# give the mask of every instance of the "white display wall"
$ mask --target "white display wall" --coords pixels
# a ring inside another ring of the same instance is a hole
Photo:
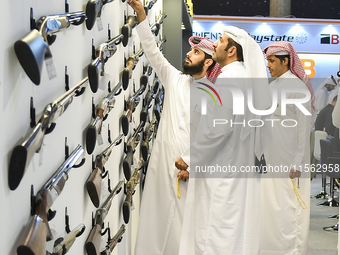
[[[67,207],[71,230],[81,223],[86,225],[86,231],[76,239],[68,254],[86,254],[84,245],[92,227],[92,215],[96,210],[88,195],[85,184],[92,170],[92,157],[102,152],[108,145],[108,127],[110,128],[112,141],[122,133],[121,119],[124,109],[124,100],[133,94],[133,81],[137,90],[140,85],[139,80],[143,72],[143,66],[148,63],[143,55],[133,72],[133,76],[130,80],[128,89],[117,96],[115,104],[103,126],[102,132],[103,144],[96,146],[91,156],[86,153],[85,139],[86,129],[92,119],[92,97],[96,105],[108,94],[107,85],[110,80],[112,88],[121,81],[121,73],[124,68],[124,58],[127,58],[140,48],[139,39],[134,28],[126,48],[121,43],[117,47],[117,52],[105,63],[105,76],[101,77],[98,92],[93,94],[88,84],[83,95],[74,98],[67,110],[56,121],[56,126],[53,132],[45,136],[40,153],[36,153],[28,166],[19,186],[11,192],[8,183],[8,166],[13,148],[32,131],[30,124],[30,98],[33,97],[37,122],[40,118],[45,106],[58,98],[65,93],[65,67],[67,66],[70,89],[87,76],[87,67],[92,61],[92,39],[96,47],[108,40],[108,24],[111,31],[111,38],[120,34],[120,29],[124,24],[124,15],[133,14],[132,8],[120,0],[106,4],[102,10],[101,21],[104,29],[99,31],[98,20],[90,32],[85,25],[71,26],[57,33],[55,42],[50,46],[57,77],[50,80],[45,65],[43,66],[40,85],[35,85],[24,72],[14,52],[14,43],[30,33],[30,8],[33,8],[33,15],[36,21],[42,16],[65,13],[65,2],[61,0],[20,0],[18,1],[3,1],[0,18],[1,25],[0,56],[0,103],[1,122],[0,129],[1,138],[0,151],[1,178],[0,193],[1,208],[0,219],[0,240],[1,254],[16,254],[20,234],[30,218],[30,191],[33,184],[35,194],[65,160],[65,137],[70,153],[80,144],[85,150],[82,157],[86,160],[82,167],[70,170],[68,179],[62,192],[51,208],[57,211],[56,217],[48,222],[53,232],[54,240],[47,242],[46,248],[51,253],[55,239],[65,236],[65,208]],[[138,222],[140,199],[139,185],[137,185],[133,199],[135,205],[121,243],[114,249],[112,254],[133,254]],[[125,180],[122,167],[124,152],[124,142],[115,147],[105,167],[109,172],[112,190],[120,180]],[[112,238],[123,223],[122,206],[125,196],[122,191],[113,200],[109,213],[105,219],[105,228],[110,223]],[[85,11],[87,0],[68,0],[69,12]],[[162,1],[158,0],[149,12],[148,17],[151,25],[162,10]],[[135,126],[130,125],[130,130],[139,125],[140,103],[133,115]],[[108,194],[107,187],[107,177],[102,182],[103,189],[101,203]],[[138,160],[140,153],[138,145],[135,154]],[[107,240],[107,235],[102,238],[102,248]],[[149,80],[150,85],[154,78],[154,71]],[[127,143],[130,133],[124,139]]]

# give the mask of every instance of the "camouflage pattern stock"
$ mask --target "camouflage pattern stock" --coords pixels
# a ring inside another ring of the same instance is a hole
[[[126,136],[128,134],[129,128],[129,124],[132,120],[132,114],[135,110],[135,109],[138,105],[140,101],[140,97],[144,92],[146,87],[145,85],[141,85],[141,86],[137,92],[132,96],[129,99],[126,103],[126,106],[127,110],[125,111],[124,112],[121,119],[122,123],[122,128],[123,134]]]
[[[88,73],[89,81],[92,92],[96,93],[98,89],[99,85],[99,78],[100,76],[104,76],[104,67],[107,60],[115,54],[117,50],[117,46],[121,42],[123,38],[123,37],[122,33],[114,38],[111,39],[101,44],[100,45],[96,50],[96,58],[93,62],[89,64],[88,69]],[[124,90],[126,90],[126,87],[124,87]]]
[[[50,209],[53,203],[60,195],[68,178],[68,172],[75,164],[79,160],[84,150],[79,144],[68,158],[58,169],[43,186],[36,195],[32,210],[33,214],[21,235],[19,245],[17,248],[17,254],[20,255],[32,254],[37,255],[46,255],[46,241],[49,241],[53,239],[52,233],[49,226],[48,221],[52,219],[55,214]]]
[[[144,98],[144,104],[140,114],[140,120],[145,122],[146,123],[148,119],[148,111],[151,106],[150,106],[155,97],[156,93],[157,93],[160,82],[159,78],[156,75],[152,86],[151,89],[150,87],[145,97]]]
[[[109,195],[104,202],[100,208],[96,210],[95,219],[94,225],[85,244],[85,248],[88,255],[95,255],[100,254],[101,232],[105,218],[111,206],[114,196],[119,193],[122,186],[124,182],[120,180],[114,189]]]
[[[122,85],[122,81],[116,85],[116,87],[108,94],[97,104],[95,112],[95,117],[91,122],[87,129],[86,134],[86,150],[88,154],[90,154],[94,151],[97,139],[97,134],[101,134],[102,124],[106,117],[105,116],[114,108],[115,102],[115,95]]]
[[[111,154],[112,148],[121,142],[121,141],[123,134],[122,134],[117,137],[115,141],[110,144],[102,153],[96,156],[96,159],[95,164],[96,168],[92,172],[89,177],[85,185],[90,198],[94,206],[97,208],[99,207],[101,194],[102,184],[102,175],[105,171],[104,166],[108,159]]]
[[[141,47],[140,50],[136,53],[128,58],[126,66],[123,71],[122,74],[122,78],[123,86],[126,87],[128,86],[129,80],[132,76],[132,72],[139,61],[139,59],[144,53],[143,49]]]
[[[41,118],[27,138],[20,144],[13,149],[9,163],[8,176],[8,180],[9,186],[11,190],[15,190],[19,185],[27,167],[33,157],[34,153],[39,152],[43,141],[44,135],[52,132],[55,126],[55,122],[66,110],[73,100],[73,97],[77,95],[77,92],[87,85],[88,81],[88,78],[85,78],[77,85],[53,102],[47,105],[44,110]]]
[[[140,159],[138,166],[135,170],[132,176],[129,180],[126,185],[126,197],[124,202],[123,203],[123,208],[122,206],[123,214],[123,218],[125,223],[128,224],[130,217],[130,208],[132,204],[132,196],[134,192],[135,188],[139,181],[139,175],[140,177],[139,171],[143,166],[143,161],[144,160]]]
[[[78,11],[80,12],[75,12],[55,15],[45,16],[42,17],[36,21],[36,25],[37,29],[34,29],[30,32],[22,39],[15,42],[14,49],[17,57],[24,71],[34,84],[39,85],[40,83],[41,73],[44,59],[48,59],[52,57],[52,54],[49,47],[55,41],[56,33],[72,25],[80,25],[85,21],[86,17],[85,12]]]
[[[124,175],[127,181],[129,181],[131,176],[131,166],[133,162],[133,156],[135,149],[138,145],[140,141],[140,133],[145,123],[142,121],[136,129],[134,133],[129,140],[126,146],[126,156],[124,157],[123,164],[123,169]]]
[[[157,19],[150,27],[150,28],[152,32],[155,36],[158,36],[161,25],[162,23],[163,25],[164,19],[168,16],[164,14],[160,14],[157,18]]]
[[[101,12],[104,5],[108,3],[115,1],[113,0],[90,0],[87,2],[86,9],[86,17],[87,15],[86,26],[88,30],[90,30],[92,29],[95,23],[97,17],[101,17]]]
[[[106,249],[101,252],[101,255],[111,255],[112,252],[116,245],[121,241],[122,237],[122,236],[125,232],[125,226],[123,223],[122,225],[118,231],[113,238],[108,241],[108,243],[105,248]]]
[[[69,233],[67,234],[62,238],[57,239],[54,245],[54,247],[52,253],[49,255],[63,255],[67,253],[68,252],[75,241],[76,237],[80,234],[85,230],[85,225],[83,224],[79,224],[78,226]]]
[[[158,0],[148,0],[145,5],[144,8],[146,15],[148,15],[148,12],[153,6],[157,1]]]
[[[123,41],[122,43],[124,47],[128,44],[129,37],[131,37],[132,33],[132,29],[138,24],[138,20],[136,15],[129,15],[127,20],[125,24],[125,25],[122,26],[121,30],[121,34],[125,35],[124,36]]]

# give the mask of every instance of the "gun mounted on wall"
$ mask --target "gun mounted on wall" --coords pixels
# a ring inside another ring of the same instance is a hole
[[[138,163],[138,167],[134,170],[134,172],[132,176],[126,184],[126,197],[122,207],[124,223],[125,221],[126,225],[129,221],[130,217],[130,209],[132,205],[132,197],[135,191],[135,188],[136,186],[139,182],[139,176],[140,176],[139,172],[143,167],[144,166],[143,159],[140,159]]]
[[[136,15],[129,15],[127,19],[125,15],[125,23],[121,28],[121,34],[125,35],[124,36],[123,41],[122,43],[124,47],[128,44],[128,41],[129,39],[132,35],[132,29],[138,24],[138,20]]]
[[[100,45],[96,50],[93,45],[92,50],[96,53],[91,55],[95,56],[95,58],[93,58],[93,62],[89,64],[88,69],[88,76],[92,92],[96,93],[98,89],[99,85],[99,78],[100,76],[104,76],[104,68],[105,64],[108,60],[111,57],[116,53],[117,49],[117,47],[123,39],[123,35],[121,34],[101,44]],[[124,90],[126,90],[127,86],[126,84],[125,86],[123,86]]]
[[[157,1],[158,0],[148,0],[144,6],[144,9],[147,16],[149,11],[150,10]]]
[[[164,19],[168,16],[165,14],[160,14],[157,18],[157,19],[150,27],[150,28],[152,32],[155,36],[158,36],[160,28],[164,21]]]
[[[139,103],[141,99],[140,100],[140,96],[144,93],[146,86],[144,85],[142,85],[135,94],[130,97],[125,103],[125,110],[123,114],[121,120],[122,124],[122,128],[123,134],[126,136],[128,134],[129,130],[129,125],[132,121],[132,115]]]
[[[94,150],[96,145],[97,137],[101,133],[102,127],[102,123],[107,119],[108,115],[109,112],[114,108],[115,104],[115,96],[118,96],[121,92],[122,82],[119,82],[111,92],[110,86],[108,86],[108,90],[109,92],[95,107],[93,103],[92,106],[92,115],[93,119],[89,125],[86,132],[86,149],[88,154],[91,154]]]
[[[42,115],[37,124],[33,120],[33,123],[31,122],[32,131],[26,139],[20,144],[15,147],[12,152],[9,163],[8,178],[9,186],[11,190],[15,190],[19,185],[27,167],[35,153],[40,151],[42,145],[43,139],[45,135],[51,133],[54,129],[56,125],[55,121],[65,112],[68,107],[73,101],[73,97],[79,96],[83,94],[85,87],[88,83],[88,79],[86,76],[80,83],[53,102],[47,105],[44,110]],[[31,98],[31,105],[33,101]],[[32,114],[32,108],[31,111]]]
[[[91,30],[93,27],[97,18],[97,17],[101,17],[102,9],[104,5],[110,3],[114,1],[115,0],[90,0],[87,2],[86,9],[86,14],[87,18],[86,22],[86,26],[88,30]]]
[[[152,87],[150,88],[149,86],[149,89],[143,101],[143,106],[140,115],[140,120],[145,122],[146,123],[148,119],[148,114],[149,110],[152,106],[152,101],[154,100],[157,93],[160,82],[159,78],[155,75],[154,81]]]
[[[86,251],[88,255],[99,255],[100,253],[101,236],[106,234],[107,230],[102,233],[102,229],[104,228],[104,221],[110,209],[114,196],[118,194],[119,193],[124,182],[123,180],[119,181],[115,188],[110,193],[101,206],[101,207],[96,210],[95,216],[92,223],[93,226],[91,231],[86,241],[85,246]]]
[[[120,241],[121,243],[122,237],[125,232],[125,226],[123,223],[120,228],[117,232],[113,238],[110,238],[110,231],[108,235],[109,235],[107,245],[105,247],[105,251],[104,249],[101,253],[101,255],[111,255],[111,254],[113,250]]]
[[[103,152],[96,156],[94,169],[90,175],[89,178],[86,183],[86,188],[88,192],[90,198],[94,206],[97,208],[99,207],[101,195],[102,187],[102,179],[106,177],[107,173],[104,166],[105,164],[108,160],[114,147],[119,145],[122,141],[123,134],[121,134],[112,142],[105,148]]]
[[[125,68],[122,73],[122,78],[123,86],[128,86],[129,80],[132,76],[132,72],[135,68],[140,58],[144,53],[143,49],[141,47],[137,52],[129,57],[127,61],[125,59]]]
[[[135,150],[139,143],[141,139],[141,135],[140,134],[143,130],[144,124],[146,124],[142,121],[136,129],[133,135],[131,136],[126,145],[126,149],[125,151],[126,155],[123,160],[123,170],[126,180],[129,181],[131,177],[131,166],[133,162],[133,157]]]
[[[56,38],[55,34],[67,28],[71,25],[75,25],[76,26],[82,24],[86,18],[85,12],[79,11],[68,13],[55,15],[43,16],[36,21],[35,26],[31,28],[31,32],[27,34],[24,38],[15,42],[14,47],[15,53],[24,71],[34,84],[39,85],[41,80],[41,73],[44,60],[52,57],[52,54],[49,45],[52,45]],[[32,15],[32,8],[31,10],[31,17]]]
[[[79,144],[76,148],[61,166],[54,173],[38,192],[36,196],[33,195],[33,185],[31,188],[31,216],[29,222],[21,233],[20,243],[17,249],[17,254],[20,255],[32,254],[37,255],[46,255],[46,241],[52,240],[53,236],[50,228],[48,222],[54,218],[56,212],[51,210],[51,207],[62,191],[68,178],[68,174],[71,168],[75,167],[75,163],[80,159],[84,151],[82,147]]]

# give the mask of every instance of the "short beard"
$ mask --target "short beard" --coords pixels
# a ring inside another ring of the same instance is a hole
[[[204,62],[206,60],[203,60],[194,65],[189,66],[184,59],[182,67],[182,73],[185,74],[190,75],[194,75],[199,74],[203,72]]]

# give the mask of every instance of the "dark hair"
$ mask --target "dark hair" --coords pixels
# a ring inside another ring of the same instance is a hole
[[[286,57],[287,59],[288,57],[288,66],[290,69],[290,56],[288,55],[273,55],[276,57],[279,59],[280,59],[280,63],[282,64],[282,63]]]
[[[204,51],[205,56],[204,60],[208,59],[212,59],[213,60],[213,62],[208,68],[207,71],[211,70],[215,65],[216,63],[216,61],[211,58],[213,57],[212,56],[208,54],[205,52]]]
[[[228,43],[225,49],[225,51],[228,51],[229,48],[233,46],[235,46],[237,50],[237,60],[240,61],[244,61],[243,53],[242,50],[242,46],[236,42],[231,38],[229,36],[228,41]]]

